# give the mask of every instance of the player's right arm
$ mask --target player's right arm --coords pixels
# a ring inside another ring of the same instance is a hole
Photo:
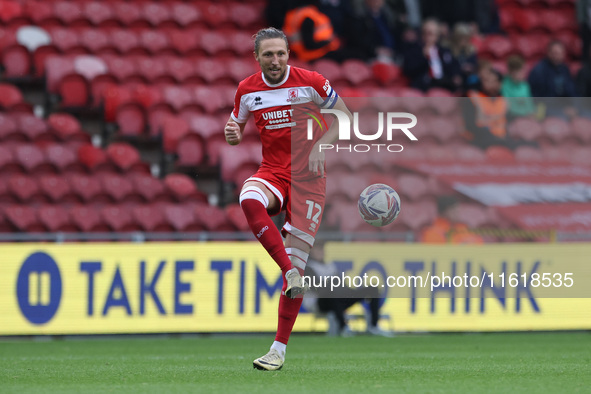
[[[239,123],[235,121],[231,116],[225,125],[224,132],[226,141],[231,145],[237,145],[241,142],[244,129],[246,123]]]

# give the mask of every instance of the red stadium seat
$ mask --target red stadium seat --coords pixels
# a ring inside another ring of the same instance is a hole
[[[58,92],[61,98],[60,106],[63,108],[82,107],[86,106],[89,100],[90,92],[89,86],[85,78],[78,74],[71,74],[63,77],[59,83]]]
[[[204,226],[208,231],[219,232],[231,232],[235,230],[232,224],[228,219],[224,210],[218,207],[206,205],[197,205],[195,208],[195,214],[196,220]]]
[[[225,61],[220,61],[212,58],[210,59],[204,58],[197,61],[195,66],[197,73],[203,80],[206,84],[210,85],[214,83],[219,83],[223,81],[228,77],[226,70]]]
[[[591,143],[591,133],[588,132],[591,130],[591,119],[582,117],[575,117],[571,122],[572,132],[582,143],[587,144]]]
[[[436,203],[425,201],[416,203],[408,202],[406,203],[397,220],[400,221],[412,231],[417,231],[434,221],[437,216],[437,210]]]
[[[178,145],[180,140],[188,134],[189,134],[189,125],[187,121],[178,117],[172,116],[165,119],[162,126],[163,140],[162,145],[165,153],[176,153]]]
[[[538,122],[529,118],[525,117],[523,118],[519,118],[514,121],[509,125],[508,130],[509,135],[513,137],[519,138],[528,141],[535,141],[539,139],[542,135],[542,125]]]
[[[18,205],[12,205],[5,208],[4,211],[6,218],[19,232],[45,232],[46,230],[45,226],[40,221],[34,208],[28,206]]]
[[[543,131],[545,136],[555,143],[560,143],[565,141],[568,137],[573,135],[570,129],[569,123],[564,120],[560,118],[547,118],[542,125]]]
[[[21,78],[29,76],[31,72],[32,63],[30,54],[27,48],[21,45],[13,45],[3,50],[0,60],[4,69],[4,76],[7,78]]]
[[[537,148],[532,147],[528,146],[521,146],[516,148],[514,153],[516,161],[521,162],[540,162],[544,161],[544,156],[542,152]]]
[[[167,70],[166,63],[159,58],[151,57],[137,57],[135,63],[136,63],[137,71],[141,77],[145,79],[150,84],[154,83],[158,80],[161,80],[165,77],[169,75]],[[169,82],[173,82],[171,77]]]
[[[137,172],[149,173],[149,168],[147,163],[142,162],[139,152],[136,148],[129,144],[120,142],[121,143],[113,143],[108,146],[106,152],[109,159],[122,173]]]
[[[488,212],[487,208],[477,204],[465,203],[459,203],[455,210],[455,214],[458,221],[465,224],[470,228],[477,228],[482,227],[490,223],[488,216]]]
[[[118,107],[116,113],[115,122],[118,127],[118,134],[122,136],[131,137],[138,137],[142,135],[146,129],[146,121],[143,108],[137,103],[128,103]]]
[[[169,58],[164,58],[165,66],[169,76],[179,83],[186,83],[191,82],[191,79],[196,80],[197,76],[193,63],[189,60],[177,57],[171,57]]]
[[[327,59],[319,59],[314,63],[314,67],[313,69],[322,75],[329,80],[332,86],[339,86],[342,84],[344,77],[341,68],[337,62]]]
[[[12,85],[4,83],[0,83],[0,109],[4,109],[4,111],[15,112],[31,112],[31,105],[25,102],[22,94],[19,89]]]
[[[56,47],[61,53],[67,53],[75,48],[79,48],[80,46],[79,36],[77,32],[71,29],[65,28],[52,28],[50,31],[52,41],[52,45]]]
[[[215,114],[220,108],[224,108],[224,103],[225,101],[222,92],[215,88],[211,87],[201,87],[196,89],[194,93],[195,97],[195,103],[201,107],[205,113],[211,114]]]
[[[481,149],[472,145],[467,145],[463,144],[458,146],[454,149],[455,155],[456,153],[457,160],[462,161],[475,162],[484,161],[486,160],[486,156],[485,152]]]
[[[78,232],[78,228],[70,219],[69,211],[58,205],[41,205],[37,211],[37,215],[41,223],[51,232]]]
[[[398,177],[397,182],[397,191],[407,198],[412,201],[419,199],[428,194],[428,185],[426,180],[422,176],[411,174],[403,174]]]
[[[16,228],[11,224],[9,220],[4,213],[2,208],[0,208],[0,233],[8,233],[15,232]]]
[[[260,10],[256,6],[248,4],[234,3],[229,8],[229,18],[239,29],[246,30],[256,28],[257,25],[264,21]]]
[[[24,141],[28,138],[20,131],[16,121],[16,116],[4,113],[0,113],[0,141]]]
[[[51,201],[55,203],[76,203],[81,201],[76,194],[72,192],[71,187],[66,178],[62,176],[48,174],[38,178],[38,183],[41,191],[48,196]]]
[[[199,191],[194,181],[186,175],[173,173],[166,176],[164,182],[167,189],[174,197],[176,201],[181,202],[190,201],[207,202],[207,198],[203,192]]]
[[[26,4],[26,12],[29,16],[34,25],[45,27],[45,26],[59,24],[59,21],[54,17],[54,13],[53,8],[51,2],[43,1],[28,1]]]
[[[175,50],[178,54],[182,55],[199,54],[200,50],[199,51],[200,46],[199,42],[202,31],[201,29],[192,29],[188,30],[174,30],[170,31],[168,35],[170,43],[171,48]]]
[[[545,10],[538,13],[537,17],[541,20],[540,22],[548,32],[557,33],[564,30],[571,30],[575,31],[578,29],[572,24],[576,17],[575,13],[571,11],[560,11],[553,9],[549,10]]]
[[[35,145],[29,144],[27,145],[21,145],[15,148],[14,156],[16,160],[27,173],[34,174],[32,173],[38,174],[55,173],[56,169],[52,164],[46,161],[43,151]]]
[[[119,174],[103,173],[100,177],[102,188],[107,195],[109,195],[112,200],[119,203],[144,203],[143,197],[140,194],[136,193],[131,181],[124,176]]]
[[[85,203],[112,203],[112,198],[103,191],[100,181],[97,177],[73,173],[66,176],[73,192]]]
[[[54,136],[50,133],[46,122],[32,114],[23,113],[17,115],[16,118],[18,126],[22,134],[26,136],[28,140],[37,142],[42,141],[50,141],[55,140]]]
[[[26,175],[14,174],[8,180],[8,188],[13,196],[22,203],[27,203],[48,202],[49,198],[41,192],[35,178]]]
[[[164,214],[167,222],[176,232],[187,231],[202,231],[206,228],[202,224],[196,221],[194,213],[193,204],[186,204],[178,205],[168,205],[164,206]]]
[[[227,36],[226,38],[228,41],[229,48],[238,56],[249,60],[255,64],[254,60],[251,55],[254,50],[252,35],[244,31],[235,31]]]
[[[78,151],[78,157],[80,162],[86,167],[88,171],[93,172],[105,171],[108,172],[116,172],[117,170],[115,166],[111,163],[105,151],[100,148],[94,146],[90,144],[88,144],[81,147]]]
[[[22,173],[23,171],[22,167],[18,164],[11,149],[10,149],[4,145],[0,144],[0,173],[4,175],[5,174],[9,174]],[[0,182],[1,183],[5,182]]]
[[[372,73],[369,67],[362,61],[354,59],[345,61],[342,65],[342,69],[344,77],[354,86],[369,83],[372,79]]]
[[[98,26],[106,27],[107,26],[117,26],[118,24],[115,19],[115,15],[112,6],[107,2],[93,1],[85,4],[83,10],[83,14],[86,19],[90,21],[93,25]]]
[[[141,4],[134,2],[114,2],[112,6],[113,6],[113,12],[117,19],[120,24],[125,27],[138,27],[142,26],[149,27],[149,25],[143,18],[141,11]]]
[[[141,8],[143,19],[150,23],[153,26],[158,26],[173,19],[171,15],[171,10],[164,4],[150,2],[143,4]]]
[[[239,83],[240,82],[247,77],[257,72],[259,68],[256,63],[253,59],[242,59],[238,58],[227,61],[227,67],[226,72],[232,77],[235,83]]]
[[[498,35],[490,35],[486,37],[483,46],[479,55],[483,57],[491,57],[495,59],[503,59],[507,56],[514,51],[513,44],[507,37]]]
[[[186,121],[190,132],[199,136],[202,140],[207,140],[212,137],[220,134],[220,126],[224,124],[228,117],[226,116],[223,124],[215,117],[194,112],[184,112],[179,116]],[[244,137],[246,137],[247,132],[245,129]]]
[[[179,25],[185,29],[192,27],[198,26],[201,21],[202,21],[200,12],[194,3],[188,3],[176,2],[171,4],[171,18]]]
[[[515,160],[513,152],[509,149],[505,147],[501,146],[491,146],[486,149],[486,155],[488,159],[492,161],[505,162],[512,162]]]
[[[97,207],[86,205],[76,205],[70,211],[71,220],[82,232],[108,232],[111,230],[103,220]]]
[[[164,184],[163,181],[148,174],[141,174],[131,174],[130,179],[137,194],[141,195],[147,202],[173,202],[172,194],[168,193]]]
[[[110,36],[111,45],[120,53],[125,55],[126,54],[135,53],[146,54],[146,52],[141,48],[140,41],[137,35],[131,31],[123,29],[119,29],[111,31]],[[111,68],[110,68],[111,72],[115,71]],[[127,3],[118,3],[120,5]]]
[[[394,64],[382,62],[375,62],[372,67],[372,71],[375,78],[383,85],[389,85],[399,80],[402,76],[402,72],[400,68]]]
[[[170,50],[170,44],[167,35],[162,32],[152,30],[143,31],[140,35],[140,42],[144,49],[146,49],[149,53],[153,54],[161,54],[165,52]]]
[[[112,45],[108,34],[104,31],[100,29],[96,29],[84,29],[79,32],[80,45],[84,48],[90,53],[96,55],[108,53],[115,53],[115,49]],[[95,3],[87,3],[90,4],[97,4]]]
[[[442,116],[440,117],[433,118],[429,121],[428,125],[430,129],[430,134],[442,144],[447,143],[457,137],[460,137],[460,127],[456,121],[452,118]],[[439,100],[444,102],[444,99]]]
[[[164,214],[164,207],[160,204],[153,204],[151,205],[141,205],[133,206],[131,212],[134,219],[140,226],[143,231],[150,232],[167,232],[175,230],[167,221]]]
[[[194,134],[189,134],[180,140],[176,151],[178,158],[175,164],[179,167],[195,167],[202,164],[204,161],[204,142]]]
[[[229,18],[228,11],[224,4],[215,3],[211,2],[203,2],[201,3],[196,3],[199,7],[200,12],[203,16],[203,20],[212,28],[218,28],[222,25],[227,22]]]
[[[249,225],[239,204],[231,204],[226,207],[226,214],[228,219],[234,226],[238,231],[246,232],[250,231]]]
[[[112,231],[119,232],[141,231],[141,225],[135,221],[129,209],[122,205],[110,205],[102,208],[100,211],[101,216],[104,222],[109,226]]]
[[[82,131],[79,121],[72,115],[65,113],[52,113],[47,120],[47,123],[50,130],[56,138],[62,141],[80,140],[81,141],[89,141],[89,135]]]
[[[527,35],[520,35],[513,38],[514,48],[527,60],[532,59],[536,59],[545,55],[547,46],[550,40],[549,36],[537,34],[531,34]]]
[[[180,112],[185,108],[193,105],[194,100],[191,89],[183,86],[168,86],[163,89],[163,97],[165,102],[171,106],[176,112]]]
[[[85,20],[83,10],[82,4],[77,2],[63,1],[54,3],[54,9],[53,7],[54,15],[60,20],[64,26],[80,26],[89,25],[90,21]]]
[[[61,144],[50,144],[44,148],[47,162],[52,165],[61,173],[71,172],[78,173],[85,173],[86,169],[78,159],[78,157],[75,151]]]

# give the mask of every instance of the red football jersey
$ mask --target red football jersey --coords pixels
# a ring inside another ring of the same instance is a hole
[[[260,133],[263,159],[261,166],[299,177],[307,177],[312,176],[308,169],[308,158],[312,147],[327,130],[318,108],[332,108],[337,101],[338,95],[332,88],[328,80],[316,72],[289,66],[282,82],[275,84],[268,83],[260,71],[243,80],[239,85],[236,93],[234,108],[231,118],[238,123],[246,123],[251,113],[253,113],[255,122]],[[312,119],[313,132],[312,139],[308,141],[308,119]],[[318,123],[314,118],[320,119]]]

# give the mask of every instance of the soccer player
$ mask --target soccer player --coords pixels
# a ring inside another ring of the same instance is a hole
[[[351,115],[343,101],[332,88],[327,79],[317,73],[288,65],[289,53],[288,41],[284,33],[274,28],[265,28],[256,33],[254,40],[254,55],[262,70],[241,81],[236,92],[234,109],[225,127],[225,139],[231,146],[241,143],[244,127],[251,113],[259,131],[262,144],[263,161],[257,172],[245,181],[240,194],[240,204],[253,233],[282,271],[283,285],[279,303],[277,334],[269,352],[253,362],[255,368],[263,370],[279,370],[284,363],[286,346],[301,305],[304,289],[302,275],[320,222],[325,200],[325,170],[324,153],[319,149],[321,144],[330,144],[338,138],[338,122],[334,122],[327,131],[319,120],[319,107],[340,110],[351,119]],[[281,232],[286,236],[285,243],[270,217],[284,210],[287,218]],[[313,128],[312,136],[307,130],[310,124]]]

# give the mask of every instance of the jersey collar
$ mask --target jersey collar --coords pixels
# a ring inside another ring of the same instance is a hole
[[[286,82],[289,77],[290,71],[290,65],[287,65],[287,71],[285,76],[283,80],[280,82],[276,84],[270,84],[265,78],[263,73],[261,72],[262,79],[265,84],[270,87],[276,87],[280,86]]]

